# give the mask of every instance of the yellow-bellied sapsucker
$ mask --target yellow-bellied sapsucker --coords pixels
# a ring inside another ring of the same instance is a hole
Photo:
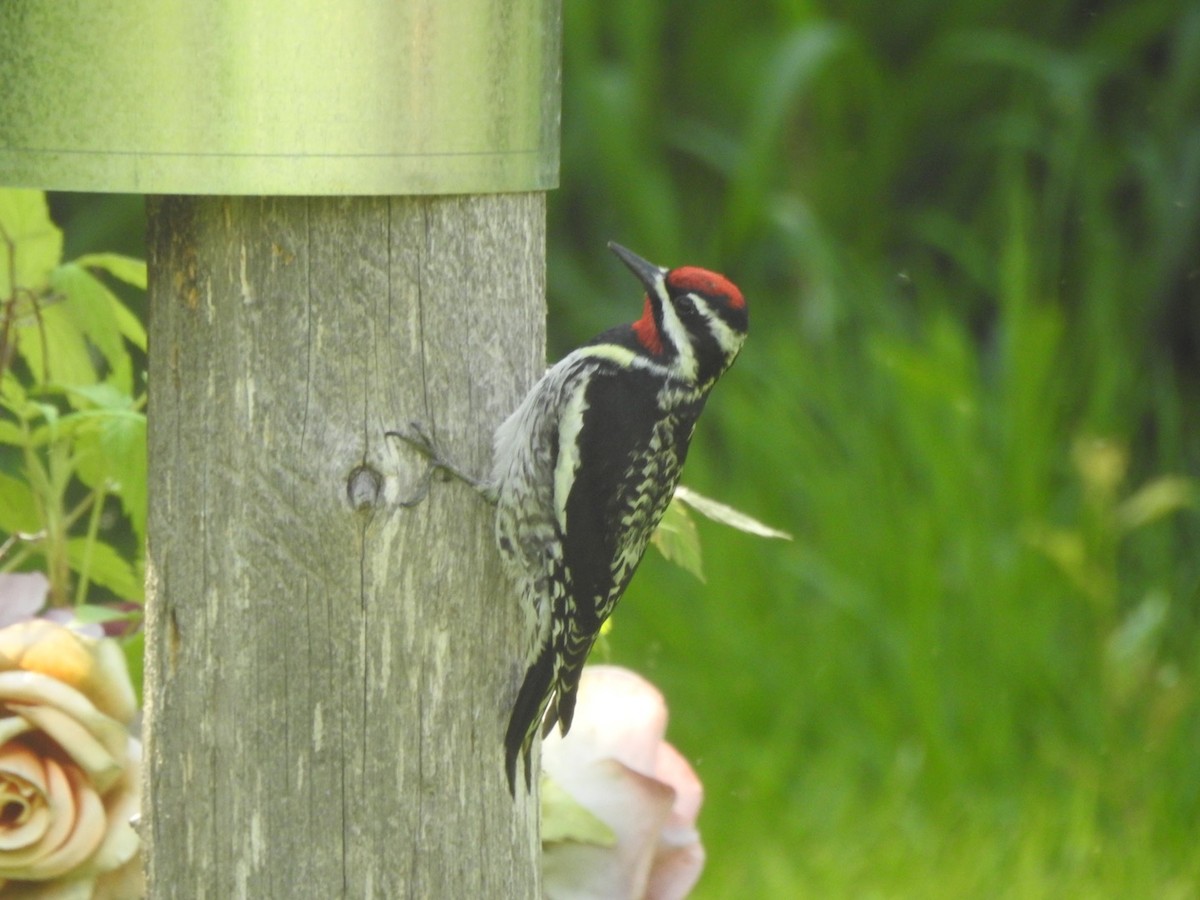
[[[694,428],[712,387],[737,357],[747,333],[748,311],[741,291],[722,275],[697,267],[662,268],[612,242],[610,248],[646,287],[642,318],[606,331],[567,355],[545,373],[495,435],[491,479],[478,483],[437,457],[426,437],[402,435],[432,457],[433,463],[473,482],[496,506],[496,542],[528,616],[531,650],[505,738],[507,776],[514,795],[518,757],[524,753],[526,787],[531,783],[530,748],[541,726],[547,734],[558,721],[564,735],[570,728],[582,666],[605,621],[624,592],[674,492]]]

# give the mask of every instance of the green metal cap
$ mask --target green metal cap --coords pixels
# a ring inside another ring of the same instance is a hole
[[[61,190],[143,193],[356,195],[475,193],[542,190],[556,186],[558,174],[560,0],[120,0],[111,4],[85,0],[1,0],[0,5],[0,183]]]

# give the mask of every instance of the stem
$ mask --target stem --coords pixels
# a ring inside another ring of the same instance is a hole
[[[92,552],[96,542],[103,506],[103,502],[107,493],[106,484],[101,484],[91,496],[90,501],[92,505],[83,557],[77,570],[78,578],[76,589],[75,605],[79,606],[85,602],[89,581],[90,565],[92,557]]]
[[[70,562],[67,547],[67,532],[70,526],[86,507],[83,505],[68,516],[64,517],[63,502],[71,471],[67,450],[56,431],[52,430],[46,448],[47,460],[45,466],[32,445],[27,418],[22,418],[21,422],[25,437],[24,454],[27,480],[31,488],[39,518],[43,526],[42,552],[46,560],[46,570],[50,585],[50,605],[65,605],[69,599]]]
[[[18,570],[22,562],[36,551],[36,547],[30,546],[44,539],[46,531],[42,530],[34,533],[16,532],[9,536],[0,546],[0,561],[19,542],[24,542],[27,546],[19,551],[4,564],[0,565],[0,572],[8,572]]]

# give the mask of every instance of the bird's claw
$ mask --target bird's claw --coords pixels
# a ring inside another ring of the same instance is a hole
[[[385,432],[385,437],[392,437],[400,439],[431,460],[436,460],[438,456],[432,439],[424,425],[418,421],[410,421],[407,426],[407,430],[390,430]]]
[[[406,509],[415,507],[425,500],[429,493],[432,481],[432,477],[436,468],[431,462],[426,468],[420,479],[417,491],[407,498],[397,501],[399,506]]]
[[[417,491],[409,497],[398,501],[398,505],[403,508],[411,508],[417,506],[428,496],[434,474],[439,470],[445,471],[446,467],[437,452],[432,439],[423,424],[417,421],[410,421],[406,430],[390,430],[385,432],[385,437],[392,437],[403,441],[427,459],[426,467],[420,478]]]
[[[486,482],[473,476],[445,458],[438,452],[435,443],[423,424],[416,421],[410,421],[405,431],[395,430],[385,432],[385,436],[399,438],[427,459],[427,467],[421,478],[417,492],[409,498],[398,503],[401,507],[410,508],[419,504],[428,495],[433,477],[438,474],[440,480],[447,481],[455,477],[475,489],[490,502],[495,503],[494,495]]]

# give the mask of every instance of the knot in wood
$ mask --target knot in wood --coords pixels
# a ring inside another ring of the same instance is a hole
[[[383,484],[383,479],[380,473],[368,465],[362,464],[354,468],[349,476],[347,483],[347,496],[352,506],[357,510],[365,510],[379,505]]]

